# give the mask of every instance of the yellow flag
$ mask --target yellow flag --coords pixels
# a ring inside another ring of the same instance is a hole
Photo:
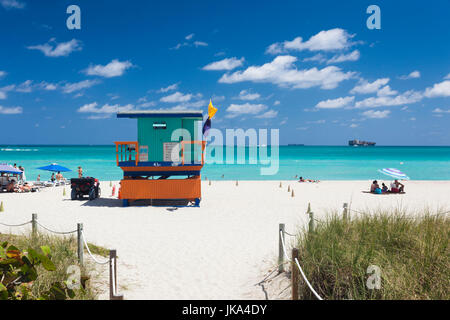
[[[210,99],[210,103],[208,109],[209,119],[212,119],[218,110],[218,109],[214,107],[211,100]]]

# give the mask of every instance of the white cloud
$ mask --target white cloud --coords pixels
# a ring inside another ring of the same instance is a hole
[[[104,66],[102,65],[92,65],[87,68],[84,72],[88,75],[95,76],[99,76],[107,78],[117,77],[118,76],[122,76],[125,72],[125,71],[130,68],[134,65],[129,61],[124,61],[122,62],[114,58],[111,62]]]
[[[244,58],[238,59],[235,57],[231,57],[233,58],[227,58],[219,61],[213,62],[207,65],[202,68],[204,70],[212,71],[221,70],[232,70],[238,67],[242,66],[245,59]]]
[[[208,43],[201,41],[194,41],[194,45],[195,47],[204,46],[208,46]]]
[[[260,118],[265,119],[275,118],[278,114],[278,111],[272,110],[270,110],[258,116],[256,116],[256,118]]]
[[[360,54],[359,50],[355,50],[351,52],[346,54],[341,54],[333,56],[332,58],[327,61],[327,64],[338,63],[348,61],[355,61],[359,60],[360,56]]]
[[[434,84],[435,85],[431,88],[427,88],[425,91],[425,96],[429,98],[438,97],[446,97],[450,96],[450,80],[448,80],[440,83]]]
[[[99,108],[97,102],[93,102],[95,103],[86,104],[81,107],[77,110],[77,112],[81,113],[85,113],[106,114],[111,114],[119,112],[128,111],[130,111],[134,109],[134,105],[130,104],[123,106],[122,106],[118,104],[112,105],[106,104]]]
[[[85,80],[75,83],[68,83],[64,85],[62,89],[64,93],[72,93],[80,90],[89,88],[100,83],[100,81],[96,80]]]
[[[232,104],[225,110],[229,113],[226,117],[228,118],[232,118],[236,117],[240,115],[256,115],[266,110],[267,106],[263,104],[254,104],[247,103],[243,104]]]
[[[377,95],[380,96],[389,96],[398,94],[398,91],[392,90],[388,84],[377,91]]]
[[[349,126],[351,128],[355,128],[359,127],[359,124],[356,124],[354,123]]]
[[[25,8],[26,4],[23,2],[16,0],[0,0],[0,4],[6,9],[21,9]]]
[[[331,30],[322,31],[315,35],[305,42],[303,41],[302,37],[298,37],[291,41],[285,41],[281,43],[276,43],[271,45],[267,48],[266,52],[270,54],[278,54],[292,50],[300,51],[304,50],[315,51],[325,51],[340,50],[344,49],[349,48],[352,44],[350,40],[355,35],[351,35],[346,31],[340,28],[330,29]]]
[[[32,92],[33,88],[33,81],[31,80],[27,80],[21,84],[17,86],[15,90],[18,92],[24,93],[28,93]]]
[[[204,107],[208,106],[209,102],[210,101],[204,100],[197,100],[199,101],[187,102],[183,102],[169,109],[172,110],[185,110],[195,108],[195,109]]]
[[[237,71],[233,73],[224,74],[219,80],[220,83],[228,83],[228,84],[246,81],[272,83],[283,87],[302,88],[310,88],[315,86],[319,86],[323,89],[333,89],[337,87],[340,82],[352,78],[355,74],[352,72],[342,72],[341,69],[335,66],[331,66],[321,69],[314,68],[301,70],[298,70],[295,65],[297,57],[289,56],[278,56],[273,61],[260,66],[251,66],[243,71]]]
[[[0,88],[0,100],[3,100],[7,98],[7,93],[14,90],[16,86],[14,85],[11,85],[7,86]]]
[[[139,108],[147,108],[151,107],[156,106],[156,102],[152,101],[150,102],[145,102],[138,105]]]
[[[448,75],[443,78],[445,79],[450,79],[450,72]]]
[[[367,94],[376,92],[382,87],[386,85],[390,80],[389,78],[380,78],[382,79],[378,79],[371,83],[365,80],[364,79],[360,80],[359,84],[354,87],[350,92],[350,93],[355,94],[355,93],[360,94]]]
[[[411,79],[420,78],[421,75],[419,71],[415,70],[417,71],[414,71],[407,75],[400,76],[399,79],[404,80]]]
[[[322,109],[334,109],[346,107],[353,103],[355,98],[354,96],[349,96],[347,97],[342,97],[335,99],[330,99],[319,102],[315,107],[315,108]]]
[[[7,73],[5,71],[1,71],[0,69],[0,78],[4,77],[4,75],[5,77]]]
[[[450,113],[450,109],[445,110],[438,108],[435,109],[431,112],[441,114],[446,113]]]
[[[174,84],[167,86],[169,87],[162,88],[159,90],[157,91],[160,93],[165,93],[171,91],[176,90],[178,89],[178,85],[180,84],[176,83]]]
[[[277,106],[281,104],[281,102],[277,100],[274,102],[274,106]]]
[[[363,112],[362,115],[367,118],[376,119],[380,119],[387,118],[391,112],[389,110],[379,111],[370,110]]]
[[[187,40],[191,40],[194,36],[196,34],[192,33],[188,35],[184,38]]]
[[[58,88],[58,84],[48,83],[44,81],[44,82],[41,83],[41,87],[45,90],[50,91],[56,90]]]
[[[8,115],[17,114],[22,114],[23,112],[23,111],[22,107],[6,107],[0,106],[0,114]]]
[[[79,40],[73,39],[71,41],[60,43],[55,43],[55,45],[49,43],[54,42],[54,39],[52,39],[47,43],[42,45],[28,46],[27,49],[34,50],[38,50],[42,52],[45,56],[50,57],[58,57],[71,55],[70,54],[75,51],[81,51],[82,49],[81,43]]]
[[[246,90],[242,90],[237,98],[241,100],[245,100],[250,101],[259,99],[261,97],[260,94],[256,93],[251,93]]]
[[[185,102],[190,101],[193,97],[193,95],[191,94],[184,94],[180,92],[176,92],[172,94],[161,98],[160,100],[161,102],[174,103]]]
[[[396,96],[387,96],[371,97],[355,103],[355,108],[371,108],[387,106],[395,106],[414,103],[421,101],[423,97],[422,93],[412,90],[410,90]]]
[[[310,61],[322,63],[327,61],[327,60],[323,54],[319,53],[311,57],[305,58],[304,57],[303,62],[308,62]]]

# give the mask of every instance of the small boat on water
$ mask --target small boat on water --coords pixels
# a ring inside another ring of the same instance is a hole
[[[362,146],[375,146],[376,144],[377,143],[373,142],[364,141],[356,139],[354,140],[350,140],[348,144],[350,145],[348,146],[355,146],[353,147]]]

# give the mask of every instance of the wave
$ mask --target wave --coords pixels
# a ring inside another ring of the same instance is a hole
[[[25,149],[9,148],[1,148],[0,151],[7,152],[36,152],[40,150],[38,149]]]

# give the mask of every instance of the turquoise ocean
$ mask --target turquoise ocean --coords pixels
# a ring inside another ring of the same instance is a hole
[[[214,180],[222,179],[229,180],[286,180],[293,179],[296,175],[311,179],[330,180],[348,180],[389,179],[377,171],[382,168],[396,168],[404,172],[413,180],[450,180],[450,147],[404,147],[384,146],[367,147],[328,146],[279,146],[279,171],[274,175],[261,175],[260,169],[269,165],[249,164],[249,149],[245,148],[245,164],[206,164],[202,172],[202,176]],[[116,166],[115,146],[76,146],[61,145],[43,146],[37,145],[27,146],[1,145],[0,150],[0,163],[16,164],[25,167],[27,180],[36,180],[37,175],[41,174],[41,180],[49,180],[50,173],[36,169],[55,162],[74,171],[64,174],[68,178],[75,177],[77,167],[82,165],[85,176],[92,176],[102,180],[120,180],[122,176],[122,170]],[[234,151],[235,157],[237,153],[236,147],[223,147],[223,155],[228,151]]]

